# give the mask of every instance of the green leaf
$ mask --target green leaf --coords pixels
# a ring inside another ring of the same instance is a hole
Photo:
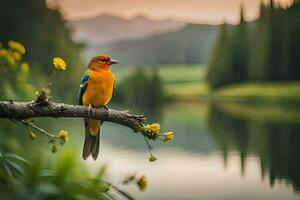
[[[15,162],[9,160],[5,161],[16,170],[17,170],[19,173],[24,174],[24,168],[23,170],[22,166]]]
[[[8,158],[12,158],[18,160],[27,164],[30,164],[29,161],[28,161],[24,158],[18,155],[11,153],[7,153],[7,155],[6,153],[4,157]]]
[[[11,178],[13,178],[13,177],[12,173],[10,169],[7,165],[7,164],[4,163],[4,167],[8,176]]]

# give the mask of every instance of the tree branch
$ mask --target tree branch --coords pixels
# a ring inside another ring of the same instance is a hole
[[[131,111],[120,111],[111,109],[107,110],[103,108],[95,108],[93,115],[90,115],[88,107],[84,106],[63,104],[64,103],[56,103],[48,102],[44,103],[30,102],[26,102],[0,101],[0,118],[4,118],[21,120],[26,119],[40,117],[52,117],[57,118],[62,117],[81,118],[85,118],[98,119],[102,121],[107,121],[119,124],[130,128],[134,131],[144,133],[143,127],[146,122],[146,118],[142,115],[136,115],[129,112]]]

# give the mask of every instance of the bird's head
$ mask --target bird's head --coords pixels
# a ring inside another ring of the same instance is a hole
[[[102,54],[98,55],[92,58],[89,64],[89,68],[93,70],[94,70],[109,69],[111,65],[119,63],[119,62],[110,58],[109,55],[105,54]]]

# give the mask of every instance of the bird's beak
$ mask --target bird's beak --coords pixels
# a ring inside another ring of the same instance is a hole
[[[120,63],[119,62],[119,61],[111,59],[109,63],[111,65]]]

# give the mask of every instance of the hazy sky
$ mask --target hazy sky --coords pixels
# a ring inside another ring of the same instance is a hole
[[[225,21],[228,23],[237,23],[239,19],[240,6],[242,3],[245,7],[245,16],[247,20],[252,20],[258,17],[260,0],[48,0],[58,2],[64,15],[68,19],[75,19],[88,18],[105,13],[108,13],[128,18],[138,15],[143,15],[155,19],[160,19],[171,18],[190,22],[211,23],[221,23]],[[286,7],[293,0],[277,0],[277,2]],[[268,2],[268,0],[264,0],[264,2]]]

